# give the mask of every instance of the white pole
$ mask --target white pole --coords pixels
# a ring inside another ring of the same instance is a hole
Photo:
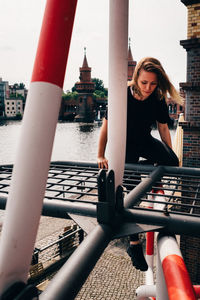
[[[153,298],[156,299],[153,297],[156,297],[156,286],[154,285],[143,285],[139,287],[136,290],[136,300],[149,300]]]
[[[154,232],[147,232],[146,235],[146,261],[148,265],[148,269],[145,273],[145,281],[146,285],[154,285],[154,277],[153,273],[154,261]],[[149,209],[153,209],[154,204],[152,203],[154,202],[147,202],[147,206]],[[148,195],[148,200],[154,200],[154,196]]]
[[[159,251],[157,251],[156,260],[156,300],[169,300],[168,295],[166,284],[164,276],[161,262],[160,257]]]
[[[6,208],[5,220],[3,226],[0,247],[0,299],[2,293],[11,285],[16,282],[26,282],[28,275],[43,202],[51,155],[55,132],[61,100],[62,90],[71,37],[72,30],[77,0],[48,0],[45,11],[42,28],[29,91],[28,95],[14,167],[10,191]]]
[[[109,42],[109,84],[108,88],[109,92],[108,99],[108,153],[109,169],[114,170],[116,187],[122,183],[125,159],[126,135],[127,98],[127,73],[128,63],[127,59],[128,41],[128,0],[110,0]]]

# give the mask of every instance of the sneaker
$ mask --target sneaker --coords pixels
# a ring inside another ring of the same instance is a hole
[[[147,271],[148,267],[148,266],[144,257],[142,245],[140,244],[136,244],[138,245],[131,245],[127,248],[127,252],[128,254],[131,258],[132,263],[135,268],[140,270],[143,271]]]

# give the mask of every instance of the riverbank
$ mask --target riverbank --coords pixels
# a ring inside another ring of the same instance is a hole
[[[122,240],[115,240],[110,242],[110,243],[99,260],[75,299],[80,300],[133,300],[137,298],[135,292],[138,287],[144,283],[144,273],[137,270],[132,266],[131,261],[126,252],[126,241]],[[67,220],[42,216],[41,218],[35,245],[35,248],[41,248],[53,242],[63,231],[65,227],[74,224],[73,220]],[[49,276],[43,283],[38,286],[39,290],[44,290],[50,282],[52,276]],[[0,211],[2,217],[5,211]]]
[[[144,273],[137,270],[132,266],[131,261],[126,252],[126,242],[119,240],[115,240],[110,242],[110,243],[99,260],[75,299],[80,300],[132,300],[136,299],[135,290],[144,283]],[[51,241],[52,237],[60,233],[66,225],[72,224],[72,221],[68,220],[58,219],[46,217],[41,217],[41,219],[37,237],[36,246],[40,247]],[[40,288],[46,288],[50,281],[46,281]]]

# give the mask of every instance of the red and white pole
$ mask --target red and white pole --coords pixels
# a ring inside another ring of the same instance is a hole
[[[193,286],[197,299],[200,299],[200,285],[195,285]]]
[[[52,150],[55,132],[61,100],[64,78],[71,38],[77,0],[47,0],[43,22],[36,57],[22,125],[20,138],[17,151],[12,178],[11,187],[7,203],[4,225],[3,226],[0,247],[0,294],[13,283],[17,281],[21,281],[26,282],[33,251],[36,236],[42,207]]]
[[[110,0],[110,5],[109,9],[110,13],[109,18],[109,82],[108,89],[109,89],[108,102],[108,155],[109,168],[115,171],[115,183],[116,187],[122,183],[124,170],[126,141],[126,125],[127,103],[127,64],[128,42],[128,12],[129,0]]]
[[[161,262],[160,258],[160,254],[158,250],[157,252],[156,259],[156,300],[169,300],[168,295],[168,293],[164,276]]]
[[[154,232],[147,232],[146,235],[146,260],[148,265],[148,269],[145,273],[145,284],[148,285],[153,285],[154,283],[153,266],[154,268]],[[151,201],[155,200],[153,195],[148,195],[148,200],[152,200],[148,202],[147,201],[147,206],[149,209],[153,209],[154,205],[155,204]]]
[[[166,284],[168,292],[168,296],[170,300],[178,299],[185,300],[195,300],[197,299],[186,267],[179,248],[177,243],[175,237],[170,236],[166,236],[158,235],[158,249],[165,279]]]
[[[147,232],[146,235],[146,260],[148,265],[148,269],[145,273],[145,284],[148,285],[154,285],[154,277],[153,273],[154,261],[154,232]],[[148,208],[151,209],[153,209],[153,202],[149,202],[148,204]],[[153,200],[153,197],[149,196],[151,200]]]

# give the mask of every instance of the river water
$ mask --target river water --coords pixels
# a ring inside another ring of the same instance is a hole
[[[51,160],[54,161],[77,161],[96,162],[98,142],[99,133],[101,125],[97,123],[91,124],[80,123],[70,122],[59,122],[57,126]],[[19,134],[20,136],[21,121],[8,121],[0,123],[0,165],[5,164],[13,164],[15,160],[15,156],[18,140]],[[0,211],[0,224],[3,220],[4,216],[4,211]],[[153,136],[159,138],[157,130],[153,130],[152,133]],[[172,139],[173,139],[175,131],[173,129],[171,132]]]
[[[96,162],[98,142],[99,133],[101,125],[97,123],[91,124],[80,123],[70,122],[59,122],[57,126],[51,160],[54,161],[77,161]],[[20,135],[21,121],[8,121],[0,123],[0,164],[7,164],[14,163],[17,144],[19,135]],[[153,130],[151,134],[159,139],[157,130]],[[173,139],[175,131],[173,129],[171,132],[172,139]]]

